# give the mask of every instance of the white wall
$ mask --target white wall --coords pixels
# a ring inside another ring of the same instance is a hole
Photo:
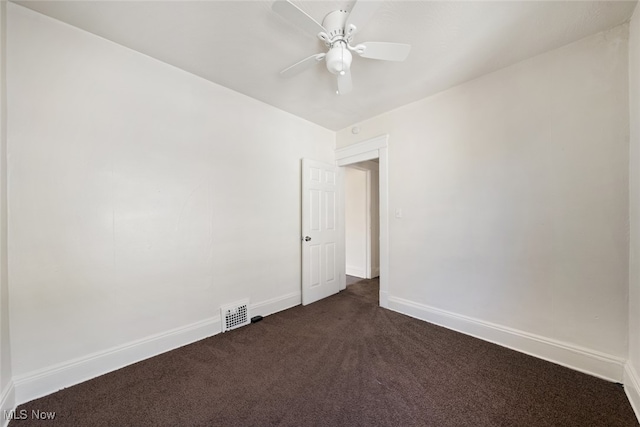
[[[11,362],[11,350],[9,320],[9,310],[7,268],[7,175],[6,161],[7,145],[6,104],[6,1],[1,1],[0,6],[0,425],[5,425],[4,411],[12,409],[14,405]]]
[[[630,127],[630,160],[629,164],[630,176],[629,200],[630,228],[630,257],[629,280],[629,359],[625,371],[625,388],[638,417],[640,418],[640,281],[640,11],[637,6],[630,24],[629,57],[629,105]]]
[[[628,95],[627,26],[623,25],[528,60],[356,125],[362,130],[355,136],[346,128],[336,135],[339,148],[382,134],[389,133],[390,255],[390,307],[400,311],[610,379],[622,380],[622,367],[627,356],[628,288]],[[403,209],[403,219],[393,218],[393,211]]]
[[[367,172],[362,170],[351,167],[346,167],[344,176],[345,182],[345,245],[346,267],[346,274],[357,277],[364,278],[367,276],[367,212],[368,208],[367,203]]]
[[[12,346],[17,400],[23,401],[153,353],[219,331],[219,305],[249,297],[257,315],[300,303],[300,158],[308,157],[327,162],[333,161],[335,133],[170,66],[14,4],[9,4],[8,40],[9,118],[9,257],[11,318]]]

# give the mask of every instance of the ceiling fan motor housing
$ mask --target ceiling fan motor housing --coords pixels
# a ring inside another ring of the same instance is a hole
[[[326,30],[330,41],[333,42],[339,39],[343,39],[345,34],[345,26],[348,15],[348,12],[344,10],[337,10],[332,12],[331,12],[325,16],[322,22],[322,25]]]

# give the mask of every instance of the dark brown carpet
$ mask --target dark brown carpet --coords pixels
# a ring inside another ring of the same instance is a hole
[[[306,307],[299,306],[268,317],[260,322],[183,347],[23,405],[17,409],[56,411],[55,421],[11,421],[10,427],[23,427],[37,424],[51,426],[431,426],[439,427],[458,426],[638,426],[637,422],[621,386],[377,307],[378,281],[367,280],[348,286],[346,291]]]

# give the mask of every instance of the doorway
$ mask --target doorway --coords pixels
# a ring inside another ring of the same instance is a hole
[[[344,171],[345,193],[345,261],[347,280],[349,284],[350,278],[371,279],[379,276],[379,166],[378,159],[356,163],[345,167]]]
[[[377,137],[344,147],[336,150],[336,163],[340,168],[340,191],[342,200],[344,201],[345,188],[344,173],[347,166],[376,159],[378,164],[379,190],[378,210],[379,214],[379,274],[380,290],[379,301],[381,307],[388,308],[389,280],[389,219],[388,214],[389,210],[388,199],[388,135],[382,135]],[[342,234],[341,239],[343,243],[341,256],[344,256],[345,229],[341,227]],[[344,224],[345,213],[344,202],[340,206],[340,214]],[[346,274],[341,280],[341,289],[346,288]]]

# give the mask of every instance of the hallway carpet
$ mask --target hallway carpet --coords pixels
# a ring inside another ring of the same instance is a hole
[[[390,311],[377,307],[378,280],[363,280],[349,286],[343,292],[305,307],[300,306],[266,317],[263,321],[203,340],[77,385],[21,406],[29,415],[28,420],[12,420],[10,427],[43,426],[431,426],[435,427],[486,426],[599,426],[606,427],[638,425],[621,386]],[[39,421],[30,418],[31,410],[56,411],[55,420]]]

